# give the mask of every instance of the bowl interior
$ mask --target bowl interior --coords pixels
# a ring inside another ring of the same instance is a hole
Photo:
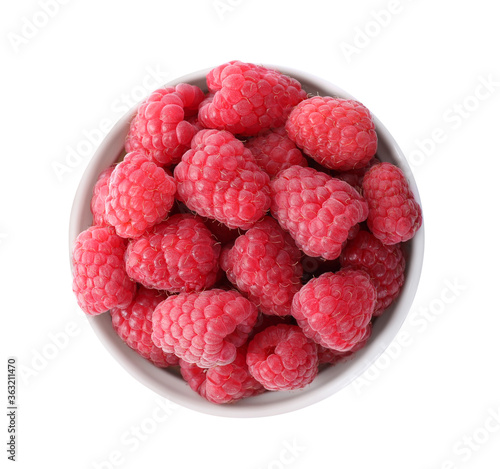
[[[407,257],[406,280],[398,299],[375,321],[371,337],[367,345],[348,361],[323,369],[312,383],[304,389],[286,392],[269,392],[228,405],[211,404],[191,390],[177,371],[157,368],[128,347],[117,335],[112,328],[110,314],[104,314],[87,318],[98,337],[119,363],[134,377],[158,394],[180,405],[208,414],[231,417],[256,417],[280,414],[308,406],[337,392],[363,373],[384,351],[396,336],[410,309],[418,284],[423,261],[424,243],[424,231],[423,226],[413,239],[405,244]],[[136,111],[135,107],[119,120],[104,140],[89,163],[77,190],[71,213],[69,235],[70,257],[73,243],[79,233],[93,224],[90,208],[93,187],[98,176],[102,171],[120,159],[124,151],[124,143],[130,122]],[[379,141],[377,155],[380,160],[390,162],[400,167],[405,174],[416,199],[420,203],[419,193],[409,166],[400,149],[383,124],[374,116]],[[304,72],[285,67],[270,66],[297,79],[309,94],[355,99],[345,91],[326,81]],[[187,82],[206,90],[205,75],[210,70],[201,70],[169,82],[165,86],[174,86],[178,83]]]

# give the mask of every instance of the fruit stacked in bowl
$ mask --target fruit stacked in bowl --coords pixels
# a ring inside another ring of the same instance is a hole
[[[404,288],[412,241],[422,224],[422,213],[411,175],[401,156],[396,162],[391,152],[399,153],[384,128],[362,103],[338,93],[322,93],[312,80],[264,66],[234,61],[153,92],[113,133],[113,145],[105,141],[96,161],[78,194],[72,220],[73,289],[82,310],[91,318],[109,316],[115,334],[149,366],[160,368],[179,378],[209,404],[238,404],[243,400],[262,399],[271,394],[307,392],[328,368],[340,367],[368,348],[382,315],[392,311]],[[420,259],[417,263],[403,314],[390,330],[392,335],[406,313],[418,282]],[[90,209],[91,219],[85,227],[81,211]]]

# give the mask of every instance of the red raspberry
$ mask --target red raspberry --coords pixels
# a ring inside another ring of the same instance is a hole
[[[295,295],[292,306],[292,313],[305,335],[325,347],[340,351],[349,351],[365,337],[368,325],[372,317],[376,301],[376,291],[367,273],[360,270],[342,270],[336,273],[325,273],[311,280]]]
[[[209,369],[200,367],[192,363],[188,363],[181,359],[179,359],[180,371],[182,376],[187,383],[191,389],[206,399],[206,393],[205,389],[206,385],[206,373]]]
[[[150,160],[161,166],[177,163],[188,148],[191,140],[195,133],[195,129],[191,123],[187,122],[185,118],[195,114],[199,104],[205,97],[201,89],[195,86],[187,84],[180,84],[175,87],[161,88],[152,93],[139,107],[136,115],[132,121],[129,133],[126,139],[125,148],[127,152],[138,151],[144,152]]]
[[[407,241],[413,237],[422,224],[422,215],[421,208],[415,199],[402,170],[390,163],[381,163],[372,167],[366,174],[363,180],[363,193],[369,207],[369,212],[367,221],[370,231],[385,244],[394,244]]]
[[[174,353],[180,358],[187,362],[196,364],[202,368],[208,368],[219,365],[226,365],[234,361],[236,357],[236,349],[245,343],[256,321],[258,313],[257,308],[237,291],[226,291],[218,289],[212,289],[207,291],[192,293],[182,293],[171,296],[157,306],[153,314],[153,343],[168,353]]]
[[[271,326],[259,333],[249,342],[246,360],[251,375],[267,389],[272,391],[300,389],[311,383],[318,373],[318,362],[317,345],[305,336],[299,326],[284,325]]]
[[[218,404],[225,404],[260,394],[265,391],[262,385],[250,375],[246,361],[246,347],[240,347],[237,351],[236,359],[230,364],[221,366],[217,366],[207,369],[200,368],[197,365],[188,363],[182,360],[180,362],[182,376],[193,390],[209,401]]]
[[[166,367],[178,364],[179,359],[175,355],[166,353],[162,350],[154,345],[151,338],[152,330],[152,324],[151,320],[153,311],[158,304],[167,298],[166,294],[140,286],[132,303],[125,308],[112,308],[110,312],[112,320],[112,324],[119,337],[131,348],[158,367]]]
[[[286,123],[286,129],[291,140],[309,156],[327,168],[341,170],[347,170],[365,166],[375,154],[377,149],[377,137],[373,120],[367,108],[357,101],[338,98],[316,96],[303,101],[294,108]]]
[[[161,246],[164,232],[167,228],[164,221],[144,233],[141,237],[129,241],[125,255],[126,269],[127,273],[130,277],[148,288],[153,288],[162,290],[170,284],[164,279],[168,277],[168,269],[163,251]]]
[[[367,343],[371,335],[372,330],[372,326],[370,322],[367,327],[365,337],[359,342],[350,350],[346,352],[341,352],[318,345],[318,356],[320,364],[326,363],[334,365],[347,359],[351,357],[356,352],[362,349]]]
[[[300,262],[301,253],[289,235],[281,229],[276,221],[270,217],[265,217],[244,234],[238,237],[231,249],[223,251],[221,258],[221,266],[228,278],[242,293],[246,293],[248,297],[263,313],[280,316],[289,315],[294,294],[301,288],[302,266]]]
[[[245,145],[252,153],[258,166],[266,172],[271,178],[277,175],[279,171],[294,165],[307,166],[307,162],[302,153],[297,147],[294,142],[289,139],[284,126],[277,129],[268,131],[260,135],[250,139]]]
[[[220,221],[230,228],[236,228],[247,229],[264,216],[270,205],[269,184],[269,176],[257,166],[250,150],[244,148],[243,143],[235,138],[232,134],[226,131],[210,130],[201,130],[193,139],[190,150],[183,155],[182,160],[175,168],[174,175],[177,182],[178,197],[192,210],[203,216]]]
[[[176,187],[174,179],[140,152],[133,152],[126,155],[123,161],[116,166],[109,179],[109,192],[105,201],[105,219],[108,224],[114,226],[118,235],[125,238],[136,238],[142,235],[145,231],[161,221],[167,215],[173,204]]]
[[[217,67],[207,74],[207,84],[210,91],[215,94],[210,96],[200,105],[199,120],[205,127],[228,131],[244,136],[252,136],[265,129],[283,126],[292,108],[302,100],[306,98],[306,92],[302,90],[299,82],[277,71],[253,64],[233,61]]]
[[[342,267],[349,267],[361,269],[367,272],[377,292],[377,300],[373,316],[379,316],[394,300],[399,294],[404,282],[405,260],[403,252],[399,244],[391,245],[385,245],[370,233],[366,231],[360,231],[356,237],[348,242],[341,254],[340,259]]]
[[[214,286],[219,268],[218,262],[220,247],[199,217],[189,214],[177,214],[154,227],[140,238],[130,241],[125,257],[127,272],[131,278],[150,288],[155,288],[168,291],[172,293],[198,291]]]
[[[114,165],[105,169],[99,176],[95,184],[93,189],[93,193],[91,201],[91,213],[92,211],[94,225],[105,225],[105,200],[109,192],[108,184],[110,176],[114,169]]]
[[[333,260],[339,256],[344,242],[348,238],[349,232],[356,224],[366,219],[368,212],[368,206],[359,193],[348,184],[311,168],[305,168],[298,166],[292,166],[282,172],[271,181],[271,213],[278,221],[283,229],[287,230],[291,235],[300,249],[308,256],[317,257],[321,256],[326,259]]]
[[[78,304],[84,312],[90,315],[98,315],[114,307],[125,308],[131,303],[137,286],[128,276],[125,269],[124,255],[126,247],[126,241],[117,235],[112,227],[106,226],[92,226],[79,234],[74,243],[72,256],[73,268],[73,290],[77,297]]]

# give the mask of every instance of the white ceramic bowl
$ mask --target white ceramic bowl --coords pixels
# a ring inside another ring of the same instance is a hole
[[[418,284],[422,267],[424,248],[424,231],[423,226],[413,239],[406,244],[407,257],[406,280],[398,299],[376,320],[369,343],[348,361],[322,370],[314,381],[304,389],[286,392],[269,392],[228,405],[218,405],[210,403],[191,390],[178,373],[171,370],[158,368],[144,359],[122,342],[113,329],[109,313],[87,318],[99,338],[116,360],[135,378],[158,394],[182,406],[208,414],[229,417],[257,417],[275,415],[303,408],[333,395],[362,374],[384,351],[394,339],[409,312]],[[131,109],[112,129],[99,147],[88,165],[77,190],[71,214],[69,235],[70,251],[77,235],[92,224],[90,205],[93,187],[101,171],[116,162],[123,153],[124,142],[130,122],[137,109]],[[383,161],[394,163],[403,170],[417,201],[420,203],[419,193],[409,166],[399,147],[382,123],[374,116],[378,140],[377,156]],[[354,99],[347,93],[333,84],[304,72],[285,67],[270,66],[297,79],[308,93]],[[192,83],[206,90],[205,75],[210,70],[203,70],[179,78],[166,84],[170,87],[182,82]]]

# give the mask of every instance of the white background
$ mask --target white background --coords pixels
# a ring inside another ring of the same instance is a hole
[[[491,0],[465,2],[420,0],[334,1],[204,0],[51,1],[50,17],[42,9],[43,0],[5,1],[0,18],[2,41],[1,107],[0,238],[2,309],[1,342],[4,377],[7,356],[16,355],[24,371],[19,377],[18,467],[85,468],[135,467],[216,468],[352,468],[373,467],[421,469],[500,467],[500,309],[498,305],[498,207],[500,68],[498,15]],[[319,404],[289,414],[261,419],[226,419],[203,415],[183,408],[168,407],[169,417],[157,424],[163,401],[119,366],[94,335],[73,297],[68,257],[68,224],[73,195],[104,129],[135,102],[167,80],[234,59],[287,66],[305,70],[339,85],[365,104],[389,128],[410,161],[422,198],[426,233],[425,261],[419,290],[403,329],[408,340],[384,356],[359,380]],[[7,420],[1,419],[1,466],[6,467]],[[0,390],[6,398],[6,376]]]

